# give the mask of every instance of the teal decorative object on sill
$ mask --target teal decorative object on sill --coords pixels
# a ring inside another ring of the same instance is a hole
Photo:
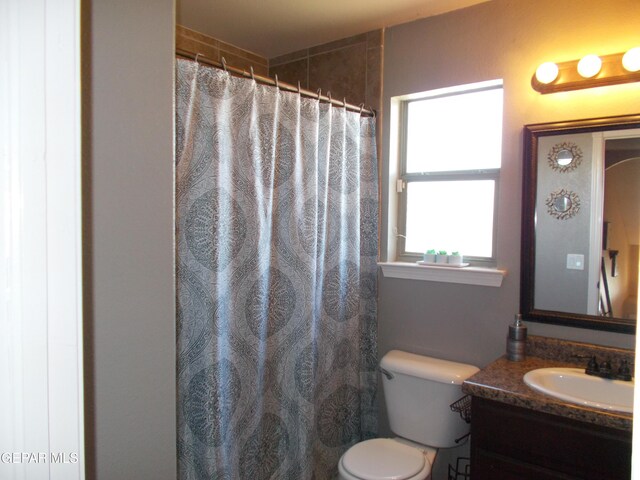
[[[443,250],[440,250],[436,256],[436,263],[440,264],[444,264],[448,263],[448,255],[447,251]]]
[[[433,263],[437,262],[436,261],[436,253],[435,249],[430,249],[426,251],[426,252],[423,256],[423,258],[424,262]]]
[[[463,257],[458,251],[454,251],[451,255],[448,256],[448,263],[454,265],[459,265],[463,263]]]

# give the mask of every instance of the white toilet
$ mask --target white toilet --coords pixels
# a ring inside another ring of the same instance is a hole
[[[469,431],[469,426],[458,414],[450,409],[450,405],[463,396],[461,383],[479,370],[474,366],[393,350],[386,354],[380,362],[386,404],[391,430],[400,437],[389,439],[374,439],[361,442],[351,447],[341,458],[339,464],[339,480],[431,480],[431,468],[437,453],[437,449],[457,446],[455,439],[462,437]]]

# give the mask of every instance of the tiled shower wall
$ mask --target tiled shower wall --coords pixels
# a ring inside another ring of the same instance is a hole
[[[321,89],[323,94],[331,93],[332,99],[345,100],[349,103],[357,105],[362,104],[376,111],[377,151],[379,162],[381,158],[382,108],[382,86],[384,35],[384,30],[381,29],[354,36],[269,59],[269,75],[273,78],[276,74],[279,80],[295,85],[300,82],[301,87],[313,91]]]
[[[381,105],[383,42],[383,29],[369,32],[269,59],[269,73],[271,77],[278,75],[279,80],[296,85],[299,80],[302,87],[315,92],[321,88],[323,94],[331,93],[332,98],[341,100],[345,99],[350,103],[358,105],[362,103],[380,112]]]
[[[268,59],[177,24],[176,31],[176,48],[193,53],[200,53],[216,61],[220,61],[223,56],[228,65],[247,70],[252,66],[257,74],[273,77],[277,74],[279,80],[296,86],[299,81],[302,88],[314,91],[321,89],[323,94],[330,92],[332,97],[339,100],[345,99],[350,103],[358,105],[363,104],[380,112],[382,97],[382,74],[384,33],[382,29],[362,34]]]
[[[384,45],[384,31],[380,29],[268,59],[179,25],[176,28],[176,48],[193,53],[201,53],[213,60],[220,62],[223,56],[228,65],[248,71],[251,65],[256,74],[273,77],[277,74],[278,80],[296,86],[299,81],[302,88],[313,91],[321,89],[324,96],[331,92],[332,98],[357,105],[363,104],[377,112],[377,134],[378,158],[381,159],[381,135],[383,51]]]
[[[252,66],[255,73],[264,76],[268,76],[269,72],[268,66],[269,62],[266,58],[203,34],[177,24],[176,29],[176,48],[182,50],[195,54],[200,53],[212,60],[219,62],[224,58],[226,63],[231,66],[249,71]]]

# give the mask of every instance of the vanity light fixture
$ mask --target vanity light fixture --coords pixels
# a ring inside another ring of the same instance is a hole
[[[640,47],[635,47],[626,52],[599,56],[594,54],[587,55],[581,59],[558,63],[546,62],[539,66],[531,81],[532,87],[537,91],[543,94],[589,88],[610,85],[635,82],[640,82]]]
[[[636,72],[640,71],[640,47],[636,47],[631,49],[625,53],[622,59],[623,67],[629,72]]]
[[[541,64],[536,71],[535,76],[538,82],[546,85],[552,82],[557,78],[559,71],[557,64],[550,62],[546,62]]]
[[[592,54],[584,56],[578,63],[577,68],[579,74],[584,78],[591,78],[598,74],[602,67],[602,60],[597,55]]]

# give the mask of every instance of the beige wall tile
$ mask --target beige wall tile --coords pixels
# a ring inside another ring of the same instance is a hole
[[[365,102],[366,78],[366,43],[361,43],[331,51],[320,55],[310,56],[309,61],[309,87],[312,91],[322,87],[323,93],[331,92],[332,98],[341,100],[345,97],[349,103],[358,104]]]
[[[190,39],[216,47],[218,47],[218,40],[214,38],[201,33],[190,29],[180,25],[176,25],[176,38],[183,37]]]
[[[309,49],[304,49],[297,51],[293,52],[269,59],[269,66],[275,66],[284,64],[289,63],[293,61],[307,58],[309,54]]]
[[[280,80],[295,85],[299,79],[302,87],[315,92],[321,87],[323,95],[330,91],[333,99],[345,100],[349,103],[357,105],[361,103],[376,110],[377,114],[377,134],[378,158],[380,158],[381,147],[382,103],[382,79],[384,30],[380,29],[352,37],[279,56],[269,60],[269,72],[271,77],[277,74]]]
[[[295,85],[296,85],[299,80],[302,88],[308,89],[308,58],[303,58],[303,59],[275,66],[271,66],[269,69],[269,76],[274,77],[278,75],[279,80]]]
[[[255,73],[264,76],[268,76],[268,59],[253,53],[187,28],[177,24],[176,29],[176,48],[195,54],[200,53],[212,60],[220,62],[223,56],[227,65],[248,71],[252,65]]]
[[[229,52],[220,51],[221,57],[224,57],[227,65],[250,72],[252,66],[254,70],[254,73],[260,75],[265,76],[269,75],[268,67],[259,63],[252,62],[252,61],[244,57],[233,54]]]
[[[214,46],[200,42],[192,38],[180,36],[182,37],[176,37],[176,48],[195,54],[199,53],[212,60],[219,61],[220,59],[219,49]]]
[[[260,64],[268,67],[268,60],[261,56],[227,43],[219,41],[219,47],[221,52],[227,52],[236,56],[237,57],[241,57],[247,60],[253,64]]]
[[[382,103],[382,55],[383,51],[382,47],[376,47],[367,49],[366,72],[366,83],[365,104],[372,107],[379,111]]]
[[[384,29],[379,29],[377,30],[371,31],[367,33],[367,44],[368,48],[379,47],[383,45],[384,41]]]
[[[315,55],[328,52],[333,50],[340,49],[344,47],[351,46],[360,43],[366,43],[367,39],[367,33],[346,38],[309,48],[309,55]]]

